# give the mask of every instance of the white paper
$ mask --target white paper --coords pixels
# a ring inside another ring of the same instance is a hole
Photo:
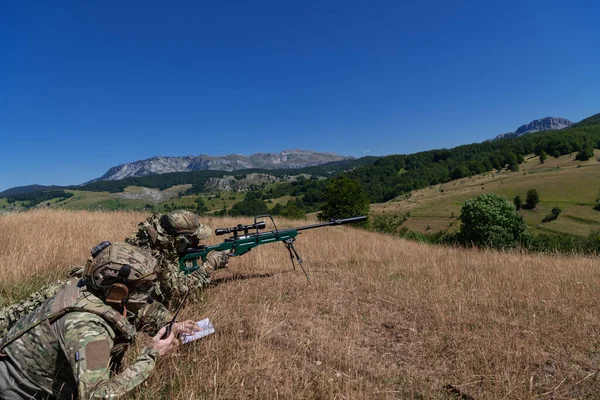
[[[181,343],[184,344],[201,338],[211,334],[215,333],[215,330],[210,320],[207,318],[196,323],[201,330],[190,335],[182,334],[180,336]]]

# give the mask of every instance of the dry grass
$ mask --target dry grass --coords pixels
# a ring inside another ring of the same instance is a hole
[[[218,331],[215,335],[179,348],[175,355],[161,359],[156,372],[135,398],[200,398],[401,398],[446,399],[445,385],[449,383],[477,399],[529,399],[598,398],[600,349],[598,337],[600,326],[599,309],[600,263],[594,258],[487,252],[422,245],[345,226],[309,231],[300,235],[296,248],[304,258],[312,283],[308,284],[300,271],[292,272],[283,244],[266,245],[231,261],[229,269],[216,273],[217,284],[207,289],[204,302],[184,308],[182,317],[196,319],[210,317]],[[49,211],[0,217],[0,271],[3,281],[29,275],[24,272],[34,259],[38,273],[51,274],[50,265],[56,268],[84,260],[91,245],[102,238],[123,237],[135,228],[136,214],[54,213]],[[32,230],[43,237],[47,252],[38,251],[34,242],[25,247],[20,242],[30,240]],[[213,227],[234,225],[236,219],[212,221]],[[106,236],[82,237],[91,227]],[[6,252],[14,245],[22,246],[18,257]],[[54,229],[49,224],[60,219],[61,223]],[[226,279],[246,274],[247,279]],[[64,262],[60,260],[61,248],[65,253]],[[269,272],[272,276],[252,277]]]

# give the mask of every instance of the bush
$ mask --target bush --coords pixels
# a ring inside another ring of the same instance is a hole
[[[405,221],[406,219],[405,217],[401,217],[395,216],[394,217],[388,216],[375,216],[371,222],[371,229],[375,231],[380,233],[393,234],[397,234],[400,227]]]
[[[562,210],[558,207],[554,207],[551,211],[551,213],[547,215],[546,216],[542,221],[543,222],[549,222],[557,219],[560,214]]]
[[[528,249],[532,251],[543,252],[575,253],[583,251],[584,245],[581,238],[576,236],[565,234],[538,234],[533,237],[530,245]]]
[[[559,150],[557,149],[555,149],[554,151],[553,149],[552,156],[555,158],[559,158],[561,155]]]
[[[502,197],[492,194],[483,194],[465,202],[461,210],[461,226],[459,238],[463,244],[502,249],[515,247],[519,245],[526,245],[530,239],[524,220],[512,204]]]
[[[513,202],[517,210],[520,210],[522,207],[523,203],[520,197],[520,196],[517,195],[513,200]]]
[[[589,146],[590,145],[585,145],[579,152],[576,157],[576,160],[583,161],[587,161],[591,158],[592,158],[594,154],[593,151],[593,147]]]
[[[600,252],[600,230],[592,230],[588,236],[587,237],[585,243],[585,247],[587,251],[592,253],[599,254]]]
[[[206,207],[206,206],[202,198],[198,198],[193,201],[196,203],[195,212],[199,215],[203,215],[210,210]]]
[[[526,200],[526,204],[528,209],[534,209],[539,202],[540,201],[539,196],[536,189],[529,189],[527,193]]]

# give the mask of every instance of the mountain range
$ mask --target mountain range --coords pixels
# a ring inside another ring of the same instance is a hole
[[[542,131],[551,130],[558,130],[566,128],[573,124],[573,122],[565,118],[557,117],[544,117],[546,118],[537,119],[527,124],[521,126],[514,132],[509,132],[495,136],[492,141],[496,140],[513,138],[522,136],[526,134]]]
[[[148,159],[127,163],[112,167],[103,175],[86,183],[92,183],[97,181],[116,180],[133,177],[138,177],[175,172],[187,172],[207,170],[232,171],[244,169],[272,169],[301,168],[318,165],[330,162],[348,159],[354,159],[354,157],[341,156],[333,153],[323,153],[297,149],[292,150],[284,150],[279,153],[258,153],[247,156],[236,154],[221,156],[210,156],[206,155],[174,157],[159,156]]]

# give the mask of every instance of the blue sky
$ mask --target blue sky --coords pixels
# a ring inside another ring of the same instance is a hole
[[[101,175],[111,166],[157,155],[182,155],[277,152],[287,148],[301,148],[356,156],[407,153],[482,141],[537,118],[556,115],[576,121],[600,111],[600,51],[600,3],[591,1],[413,2],[389,1],[280,1],[239,2],[118,1],[4,2],[0,16],[0,190],[26,184],[77,184]]]

